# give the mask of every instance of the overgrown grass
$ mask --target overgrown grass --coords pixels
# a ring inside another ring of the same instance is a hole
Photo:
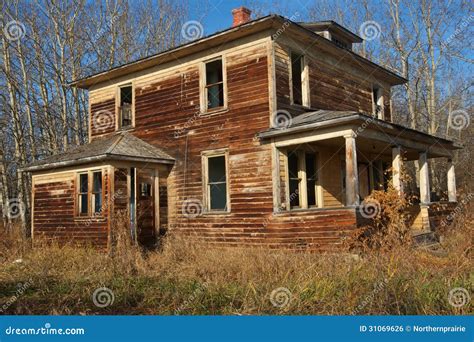
[[[111,256],[88,247],[45,245],[33,248],[20,237],[3,232],[0,238],[0,309],[5,314],[181,314],[205,315],[212,314],[452,314],[472,314],[472,302],[457,309],[448,303],[448,292],[455,287],[464,287],[472,294],[473,275],[471,222],[447,232],[443,243],[448,252],[447,257],[437,257],[422,251],[404,247],[365,254],[361,259],[341,254],[318,254],[248,249],[222,249],[204,248],[179,239],[168,239],[162,251],[143,253],[135,247],[124,244]],[[92,300],[94,291],[102,286],[113,290],[114,303],[104,308],[97,307]],[[273,297],[276,307],[270,299],[273,291],[279,288],[288,288],[290,299],[288,303],[285,292]]]

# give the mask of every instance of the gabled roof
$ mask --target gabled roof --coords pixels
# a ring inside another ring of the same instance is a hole
[[[391,83],[394,85],[406,83],[406,79],[394,72],[371,61],[350,50],[340,48],[333,42],[321,36],[313,31],[309,28],[282,16],[275,14],[271,14],[215,33],[158,53],[106,70],[70,82],[68,85],[86,89],[96,84],[127,75],[131,73],[140,71],[199,52],[216,46],[220,46],[225,43],[241,37],[247,36],[268,29],[273,29],[278,30],[289,23],[297,30],[303,31],[303,33],[316,40],[325,46],[340,49],[352,55],[356,60],[375,68],[384,75],[389,78]],[[358,36],[334,22],[324,21],[321,25],[328,25],[328,23],[334,23],[332,27],[341,32],[345,29],[347,35],[351,34],[353,39],[358,40]],[[317,22],[308,24],[314,26]]]
[[[73,148],[66,152],[50,156],[46,158],[32,163],[21,169],[24,171],[35,171],[82,164],[101,161],[129,161],[172,164],[174,160],[170,155],[158,148],[126,132],[119,132],[114,134],[97,138],[88,144],[80,145]]]

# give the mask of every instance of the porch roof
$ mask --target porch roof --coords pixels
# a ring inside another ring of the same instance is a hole
[[[56,154],[29,164],[22,168],[22,171],[36,171],[83,164],[91,162],[104,161],[130,161],[171,164],[174,163],[174,158],[162,150],[126,132],[120,132],[103,137],[96,138],[90,143],[74,147],[64,153]]]
[[[453,141],[390,122],[379,119],[371,115],[359,112],[351,111],[319,110],[318,111],[308,112],[291,119],[289,127],[281,128],[272,128],[266,131],[262,132],[257,135],[262,139],[266,139],[275,138],[280,140],[285,139],[296,133],[303,133],[307,134],[314,130],[314,135],[318,135],[318,130],[322,130],[327,128],[350,125],[357,136],[364,136],[386,141],[394,145],[398,145],[401,141],[408,142],[413,142],[413,146],[422,146],[415,142],[418,142],[432,146],[436,145],[447,150],[451,150],[462,149],[461,145]]]

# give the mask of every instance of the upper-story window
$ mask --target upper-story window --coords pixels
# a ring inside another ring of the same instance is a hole
[[[133,126],[133,90],[132,85],[126,85],[119,88],[119,105],[118,109],[119,123],[119,128],[125,128]]]
[[[310,106],[309,99],[309,86],[308,69],[305,56],[291,51],[291,84],[292,104],[301,105],[309,107]]]
[[[205,71],[203,76],[204,78],[204,92],[202,100],[204,102],[203,111],[213,110],[221,108],[225,108],[225,75],[222,57],[206,62],[204,66]]]
[[[383,93],[382,89],[378,86],[377,85],[373,85],[372,92],[373,113],[374,116],[380,119],[383,119]]]
[[[215,151],[208,151],[204,152],[202,157],[203,161],[203,171],[204,191],[203,195],[204,199],[206,212],[230,212],[229,203],[230,199],[229,194],[229,188],[227,164],[227,150],[217,150]]]

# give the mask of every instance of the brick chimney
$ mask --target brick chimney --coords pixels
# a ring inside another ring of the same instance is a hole
[[[250,21],[251,12],[252,11],[247,8],[242,6],[243,7],[237,8],[232,10],[233,20],[232,28],[233,27],[234,27],[245,23],[249,21]]]

